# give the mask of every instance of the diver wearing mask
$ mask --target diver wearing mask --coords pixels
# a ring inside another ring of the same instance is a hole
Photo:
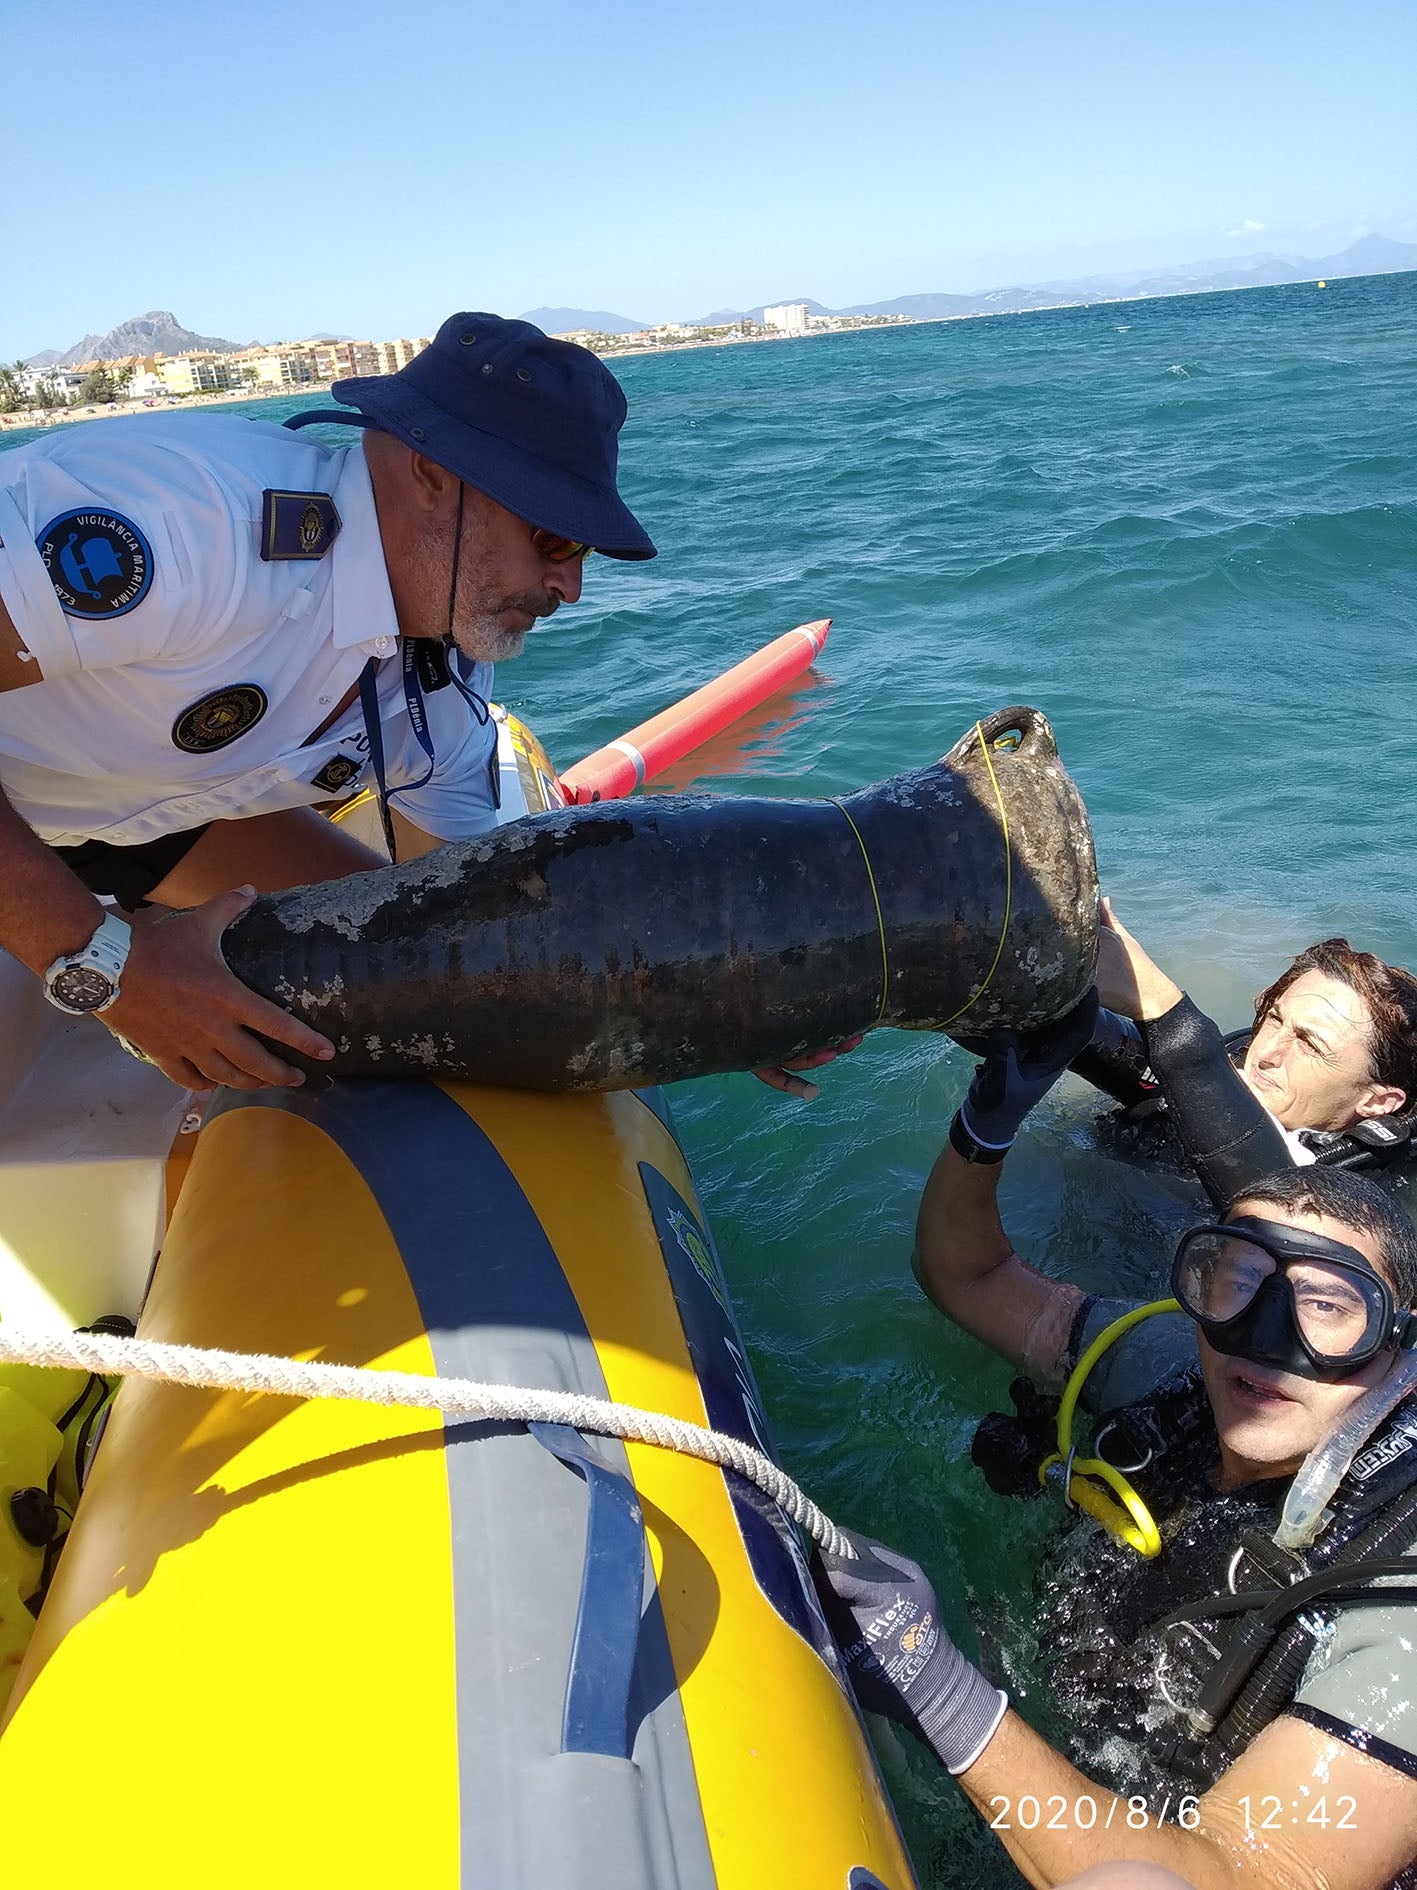
[[[1028,1476],[1034,1489],[1056,1484],[1093,1517],[1071,1529],[1035,1629],[1069,1756],[1040,1737],[943,1631],[936,1594],[917,1565],[864,1540],[859,1561],[828,1564],[828,1604],[863,1706],[909,1725],[956,1777],[1031,1883],[1053,1883],[1093,1863],[1129,1859],[1167,1866],[1200,1889],[1229,1883],[1359,1890],[1405,1881],[1417,1850],[1417,1562],[1417,1412],[1410,1403],[1417,1241],[1407,1217],[1361,1176],[1311,1167],[1252,1178],[1223,1223],[1189,1229],[1174,1254],[1171,1299],[1153,1306],[1095,1298],[1037,1273],[1012,1250],[995,1199],[1002,1161],[1025,1116],[1092,1032],[1094,1000],[1061,1024],[1023,1038],[993,1038],[924,1192],[917,1229],[916,1276],[939,1308],[1062,1400]],[[1086,1447],[1073,1429],[1080,1408],[1100,1421]]]

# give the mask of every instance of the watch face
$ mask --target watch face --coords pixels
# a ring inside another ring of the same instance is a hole
[[[76,1013],[86,1013],[97,1009],[113,996],[116,982],[100,970],[88,966],[78,965],[64,968],[51,981],[50,990],[55,1000],[64,1008]]]

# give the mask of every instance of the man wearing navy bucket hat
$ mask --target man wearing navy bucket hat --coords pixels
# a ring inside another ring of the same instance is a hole
[[[336,400],[358,410],[364,421],[433,460],[512,515],[572,544],[620,559],[640,560],[655,557],[655,546],[621,499],[616,486],[618,435],[628,408],[619,382],[592,353],[574,344],[549,338],[530,323],[467,313],[444,322],[431,346],[396,374],[337,382],[330,391]]]
[[[41,978],[50,1001],[72,1013],[92,1012],[186,1087],[298,1082],[300,1076],[254,1034],[315,1057],[330,1054],[323,1038],[243,987],[226,969],[217,941],[255,894],[377,866],[380,857],[315,810],[353,794],[368,774],[379,789],[389,847],[403,857],[486,830],[496,819],[495,734],[486,710],[494,660],[517,655],[534,623],[579,598],[587,553],[643,561],[656,549],[617,491],[617,447],[627,405],[617,380],[591,352],[489,313],[460,313],[399,373],[336,383],[337,403],[279,425],[212,413],[180,423],[153,414],[64,429],[0,458],[0,944]],[[303,430],[313,421],[363,428],[362,441],[333,447]],[[127,910],[176,908],[132,927],[99,897]]]

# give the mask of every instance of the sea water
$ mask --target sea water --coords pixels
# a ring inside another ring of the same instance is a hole
[[[616,361],[631,407],[622,442],[622,488],[661,549],[651,565],[589,561],[583,603],[539,627],[497,686],[564,766],[796,622],[830,615],[834,629],[817,671],[783,701],[670,778],[772,794],[836,794],[939,756],[982,712],[1024,701],[1045,709],[1092,815],[1104,887],[1154,955],[1228,1028],[1246,1020],[1248,999],[1302,946],[1331,934],[1417,967],[1411,642],[1417,613],[1417,274],[968,320]],[[908,1262],[916,1202],[972,1065],[939,1039],[881,1033],[826,1073],[815,1105],[786,1100],[742,1075],[677,1087],[672,1099],[785,1463],[832,1515],[918,1555],[938,1583],[947,1620],[965,1645],[1011,1639],[1050,1541],[1050,1498],[1027,1504],[993,1497],[968,1459],[977,1416],[1002,1400],[1009,1373],[932,1311],[912,1282]],[[1192,1213],[1185,1189],[1137,1173],[1095,1147],[1092,1093],[1070,1078],[1032,1121],[1003,1178],[1004,1218],[1018,1248],[1051,1274],[1126,1293],[1159,1288],[1172,1235]],[[1017,1884],[1012,1867],[945,1777],[905,1741],[882,1758],[924,1884]],[[308,401],[251,403],[250,413],[275,419]]]

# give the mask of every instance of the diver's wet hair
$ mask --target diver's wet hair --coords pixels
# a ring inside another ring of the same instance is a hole
[[[1303,951],[1285,972],[1260,994],[1255,1003],[1255,1024],[1261,1023],[1291,984],[1308,970],[1316,970],[1348,986],[1361,998],[1372,1020],[1369,1049],[1375,1081],[1403,1089],[1406,1096],[1405,1110],[1417,1109],[1417,977],[1400,967],[1390,966],[1371,953],[1355,951],[1345,938],[1337,936],[1318,942]]]
[[[1311,1165],[1278,1171],[1245,1187],[1241,1200],[1271,1209],[1329,1217],[1372,1237],[1377,1244],[1383,1270],[1401,1307],[1417,1307],[1417,1232],[1405,1212],[1382,1189],[1360,1175],[1347,1170]]]

